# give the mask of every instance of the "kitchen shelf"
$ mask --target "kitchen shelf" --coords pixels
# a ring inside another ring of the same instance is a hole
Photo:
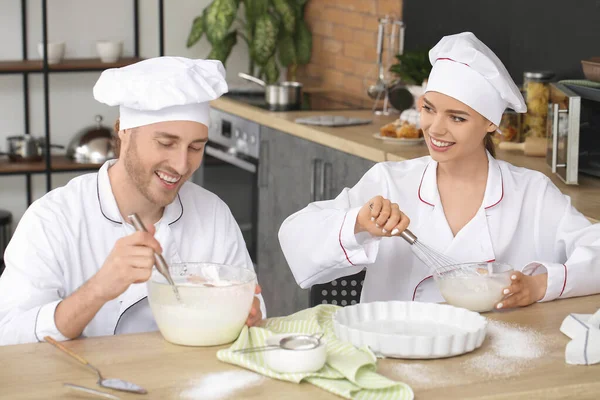
[[[18,162],[10,161],[7,157],[3,157],[0,160],[0,175],[30,174],[45,173],[46,171],[46,164],[45,160],[29,162],[22,161]],[[51,155],[50,170],[53,172],[67,172],[90,171],[99,169],[102,164],[81,163],[77,163],[64,155]]]
[[[14,74],[22,75],[23,80],[24,126],[24,133],[30,133],[31,112],[30,107],[30,92],[29,77],[33,74],[39,73],[42,77],[43,87],[43,110],[44,138],[46,143],[51,143],[50,114],[50,74],[63,73],[102,71],[106,69],[126,66],[144,60],[140,56],[140,26],[139,22],[140,8],[140,0],[132,0],[133,12],[133,20],[131,24],[133,32],[133,56],[123,57],[114,63],[104,63],[98,58],[79,58],[63,59],[60,63],[48,65],[46,59],[28,60],[28,4],[28,0],[20,0],[21,7],[21,60],[0,61],[0,75]],[[27,206],[32,203],[32,175],[39,174],[45,175],[46,187],[46,193],[52,189],[52,177],[53,173],[92,171],[100,169],[101,164],[81,164],[73,162],[64,155],[52,155],[48,147],[44,151],[44,160],[36,162],[10,162],[7,157],[0,157],[0,176],[17,175],[23,175],[25,179]],[[164,17],[164,0],[158,0],[158,55],[163,56],[165,52]],[[48,14],[49,0],[41,0],[41,42],[48,43]]]
[[[101,71],[110,68],[116,68],[135,63],[144,59],[137,57],[124,57],[113,63],[102,63],[99,58],[83,59],[63,59],[60,63],[48,65],[48,72],[52,73],[57,72],[74,72]],[[20,61],[6,61],[0,62],[0,74],[33,73],[39,73],[44,72],[43,60],[22,60]]]

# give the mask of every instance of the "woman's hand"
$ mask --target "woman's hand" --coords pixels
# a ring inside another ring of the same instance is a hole
[[[511,283],[510,287],[504,289],[503,293],[507,296],[502,301],[496,305],[496,309],[501,309],[527,306],[540,300],[545,296],[547,285],[547,273],[533,276],[524,275],[520,272],[514,272],[511,276],[512,283]]]
[[[391,203],[391,201],[380,196],[376,196],[367,202],[360,210],[355,223],[355,234],[364,231],[369,232],[372,236],[386,237],[395,236],[401,233],[409,226],[410,220],[407,216],[400,211],[399,205],[395,203]]]

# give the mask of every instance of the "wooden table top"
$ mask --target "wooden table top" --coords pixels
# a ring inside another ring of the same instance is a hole
[[[123,399],[169,399],[173,398],[222,399],[333,399],[340,398],[307,383],[297,384],[278,381],[220,361],[216,357],[216,351],[222,347],[198,348],[173,345],[165,341],[157,331],[152,333],[89,338],[67,342],[66,346],[84,357],[101,371],[106,378],[119,378],[131,381],[147,389],[148,395],[131,394],[103,389],[96,385],[96,377],[90,370],[46,343],[0,346],[0,397],[12,399],[93,398],[64,388],[61,384],[68,382],[112,393]],[[490,320],[488,336],[481,348],[469,354],[442,360],[402,360],[386,359],[378,361],[378,371],[389,378],[406,382],[414,389],[416,400],[425,399],[597,399],[600,392],[600,364],[589,366],[573,366],[565,363],[565,347],[570,339],[559,331],[560,324],[569,313],[594,313],[600,306],[600,294],[533,305],[527,308],[482,314]]]

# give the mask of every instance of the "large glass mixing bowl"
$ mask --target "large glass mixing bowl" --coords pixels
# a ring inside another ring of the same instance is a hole
[[[253,302],[256,283],[256,273],[248,268],[210,263],[187,262],[170,264],[169,270],[179,292],[181,302],[178,300],[172,288],[167,281],[158,271],[154,270],[151,279],[147,282],[149,304],[161,333],[167,341],[177,344],[191,346],[214,346],[233,342],[239,335],[246,321]]]
[[[448,304],[478,312],[486,312],[492,310],[498,302],[502,300],[504,296],[503,290],[511,285],[510,277],[514,270],[510,265],[497,262],[482,262],[480,263],[467,263],[455,265],[436,270],[433,275],[435,281],[442,295]]]

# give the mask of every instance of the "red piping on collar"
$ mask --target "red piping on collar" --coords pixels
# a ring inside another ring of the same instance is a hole
[[[436,61],[442,60],[446,60],[459,63],[470,67],[469,65],[465,63],[459,62],[450,58],[437,58]]]
[[[425,278],[421,281],[418,284],[415,288],[413,294],[412,301],[415,301],[415,299],[418,287],[424,282],[429,279],[433,277],[432,275]]]
[[[494,204],[487,207],[485,207],[485,210],[489,209],[495,206],[500,203],[503,199],[504,195],[504,191],[503,180],[502,170],[499,168],[500,173],[501,177],[501,198]]]
[[[429,164],[428,164],[425,169],[422,176],[418,190],[418,196],[420,200],[420,201],[430,206],[434,207],[434,205],[424,200],[423,199],[421,196],[421,188],[424,178],[424,176],[429,166]]]
[[[355,265],[349,258],[345,248],[344,247],[342,243],[342,231],[346,218],[347,214],[345,214],[340,228],[339,235],[339,243],[341,247],[348,262],[353,266],[355,266]]]

